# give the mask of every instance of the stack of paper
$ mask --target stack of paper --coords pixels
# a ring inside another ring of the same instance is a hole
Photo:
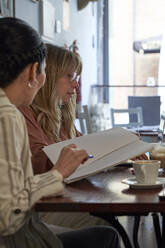
[[[134,157],[151,150],[154,146],[150,143],[146,143],[142,141],[134,134],[122,128],[113,128],[108,130],[79,137],[65,141],[57,143],[47,146],[43,149],[53,164],[55,164],[60,154],[61,149],[65,146],[69,144],[76,144],[78,148],[86,149],[88,153],[93,155],[95,158],[90,159],[84,164],[77,168],[75,172],[72,175],[65,179],[66,184],[94,174],[107,169],[116,165],[126,160]]]

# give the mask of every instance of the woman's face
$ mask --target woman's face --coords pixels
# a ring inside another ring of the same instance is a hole
[[[78,76],[76,72],[72,73],[68,73],[64,76],[58,79],[57,82],[57,89],[58,95],[62,100],[62,102],[66,104],[69,103],[70,100],[73,95],[74,93],[75,95],[75,89],[79,87],[78,80],[79,82],[79,74]]]

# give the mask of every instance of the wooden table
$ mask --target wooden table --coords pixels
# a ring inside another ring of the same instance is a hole
[[[131,189],[126,185],[120,182],[121,180],[132,176],[129,168],[117,166],[109,171],[97,174],[97,175],[73,183],[66,186],[64,196],[47,198],[41,200],[37,203],[35,207],[36,211],[47,211],[52,212],[56,211],[79,212],[89,212],[95,215],[100,216],[111,222],[118,230],[122,236],[124,243],[127,248],[132,247],[128,237],[125,236],[125,231],[116,218],[116,216],[122,216],[120,215],[130,216],[128,215],[136,216],[135,221],[136,223],[134,233],[135,242],[134,243],[135,247],[140,247],[136,243],[138,226],[141,215],[146,215],[150,213],[161,213],[163,216],[163,222],[164,224],[165,205],[165,201],[159,201],[158,194],[161,188],[144,190],[140,189]],[[160,240],[157,240],[158,247],[162,247],[162,242],[164,245],[165,236],[161,237],[161,234],[159,228],[159,221],[156,214],[154,217],[154,222],[157,226],[156,229],[157,238]],[[165,233],[163,224],[163,234]]]

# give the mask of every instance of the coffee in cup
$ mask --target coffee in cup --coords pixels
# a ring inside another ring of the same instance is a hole
[[[140,184],[155,184],[158,176],[158,170],[160,166],[160,161],[156,160],[136,160],[133,164],[134,171],[136,178],[137,182]]]

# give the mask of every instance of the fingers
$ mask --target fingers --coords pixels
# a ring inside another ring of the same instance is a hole
[[[53,169],[55,169],[59,171],[62,175],[64,179],[65,178],[72,174],[77,168],[80,164],[85,162],[88,158],[88,154],[86,150],[82,149],[78,149],[75,144],[70,144],[62,149],[59,157]]]
[[[148,156],[147,158],[146,154],[142,154],[142,155],[136,157],[136,160],[148,160]]]
[[[138,132],[136,132],[136,135],[141,139],[140,133]]]
[[[138,160],[148,160],[148,158],[146,154],[142,154],[136,157],[132,158],[133,161]]]
[[[78,147],[74,144],[70,144],[67,146],[66,147],[74,148]]]
[[[85,162],[86,160],[87,162],[88,156],[88,152],[87,154],[86,150],[82,149],[74,148],[72,150],[74,154],[73,155],[75,156],[75,160],[77,160],[80,164]]]
[[[148,158],[146,154],[141,154],[143,155],[140,155],[141,160],[148,160]]]
[[[77,161],[80,163],[84,162],[83,161],[85,162],[88,158],[88,154],[86,150],[85,149],[81,149],[77,148],[78,147],[74,144],[71,144],[63,148],[61,152],[65,153],[65,157],[66,155],[66,154],[71,157],[72,157]]]

